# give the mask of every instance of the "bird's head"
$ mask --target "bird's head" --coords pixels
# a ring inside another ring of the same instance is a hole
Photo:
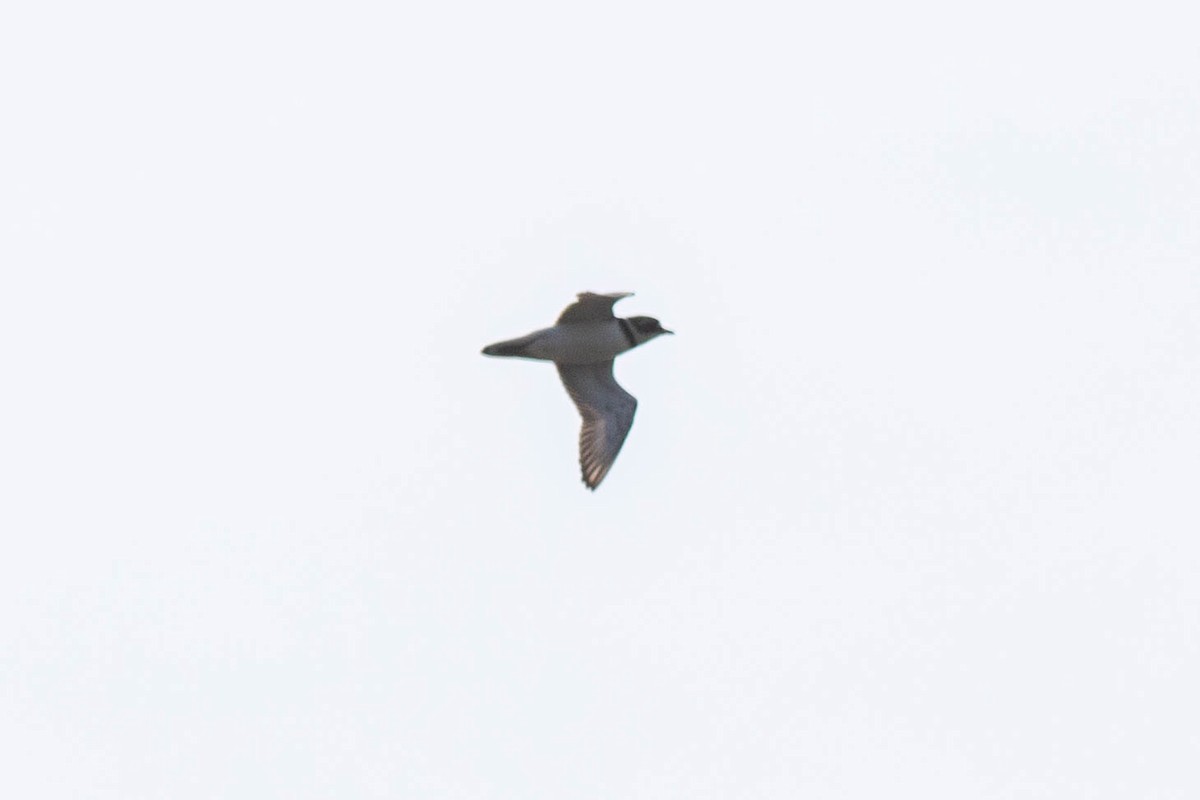
[[[674,332],[663,328],[658,320],[654,318],[645,316],[636,316],[628,319],[634,331],[639,344],[663,334],[673,334]]]

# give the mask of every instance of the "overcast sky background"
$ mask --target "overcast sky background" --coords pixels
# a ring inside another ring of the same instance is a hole
[[[1200,412],[1200,53],[1191,3],[821,4],[241,3],[16,3],[0,21],[0,359],[0,523],[0,787],[6,797],[71,798],[1194,798],[1200,795]],[[578,482],[576,413],[548,364],[482,358],[482,345],[548,325],[579,290],[637,292],[617,310],[656,316],[676,332],[618,360],[617,379],[641,401],[632,435],[595,495]]]

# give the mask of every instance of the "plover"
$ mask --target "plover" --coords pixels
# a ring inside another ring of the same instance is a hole
[[[617,383],[613,375],[613,361],[616,356],[663,334],[671,334],[655,318],[640,316],[623,319],[613,315],[613,304],[633,293],[584,293],[577,294],[578,300],[564,310],[553,327],[536,331],[525,336],[489,345],[481,351],[485,355],[554,361],[568,394],[583,418],[579,444],[582,481],[594,491],[609,471],[623,444],[633,422],[637,401]]]

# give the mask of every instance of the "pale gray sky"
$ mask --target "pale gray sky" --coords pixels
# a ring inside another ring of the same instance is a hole
[[[0,283],[0,518],[7,547],[0,564],[0,795],[27,798],[947,798],[1194,798],[1200,795],[1200,519],[1195,490],[1200,468],[1200,53],[1192,4],[772,4],[351,3],[308,6],[257,1],[186,6],[19,2],[0,23]],[[482,358],[482,345],[547,325],[579,290],[638,292],[618,309],[656,316],[677,333],[621,358],[616,375],[641,402],[632,434],[614,469],[594,496],[578,482],[575,412],[549,365]]]

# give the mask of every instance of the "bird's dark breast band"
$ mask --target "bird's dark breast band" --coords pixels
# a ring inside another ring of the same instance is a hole
[[[630,346],[633,347],[637,345],[637,341],[634,333],[632,324],[626,319],[622,318],[618,318],[618,322],[621,329]]]

